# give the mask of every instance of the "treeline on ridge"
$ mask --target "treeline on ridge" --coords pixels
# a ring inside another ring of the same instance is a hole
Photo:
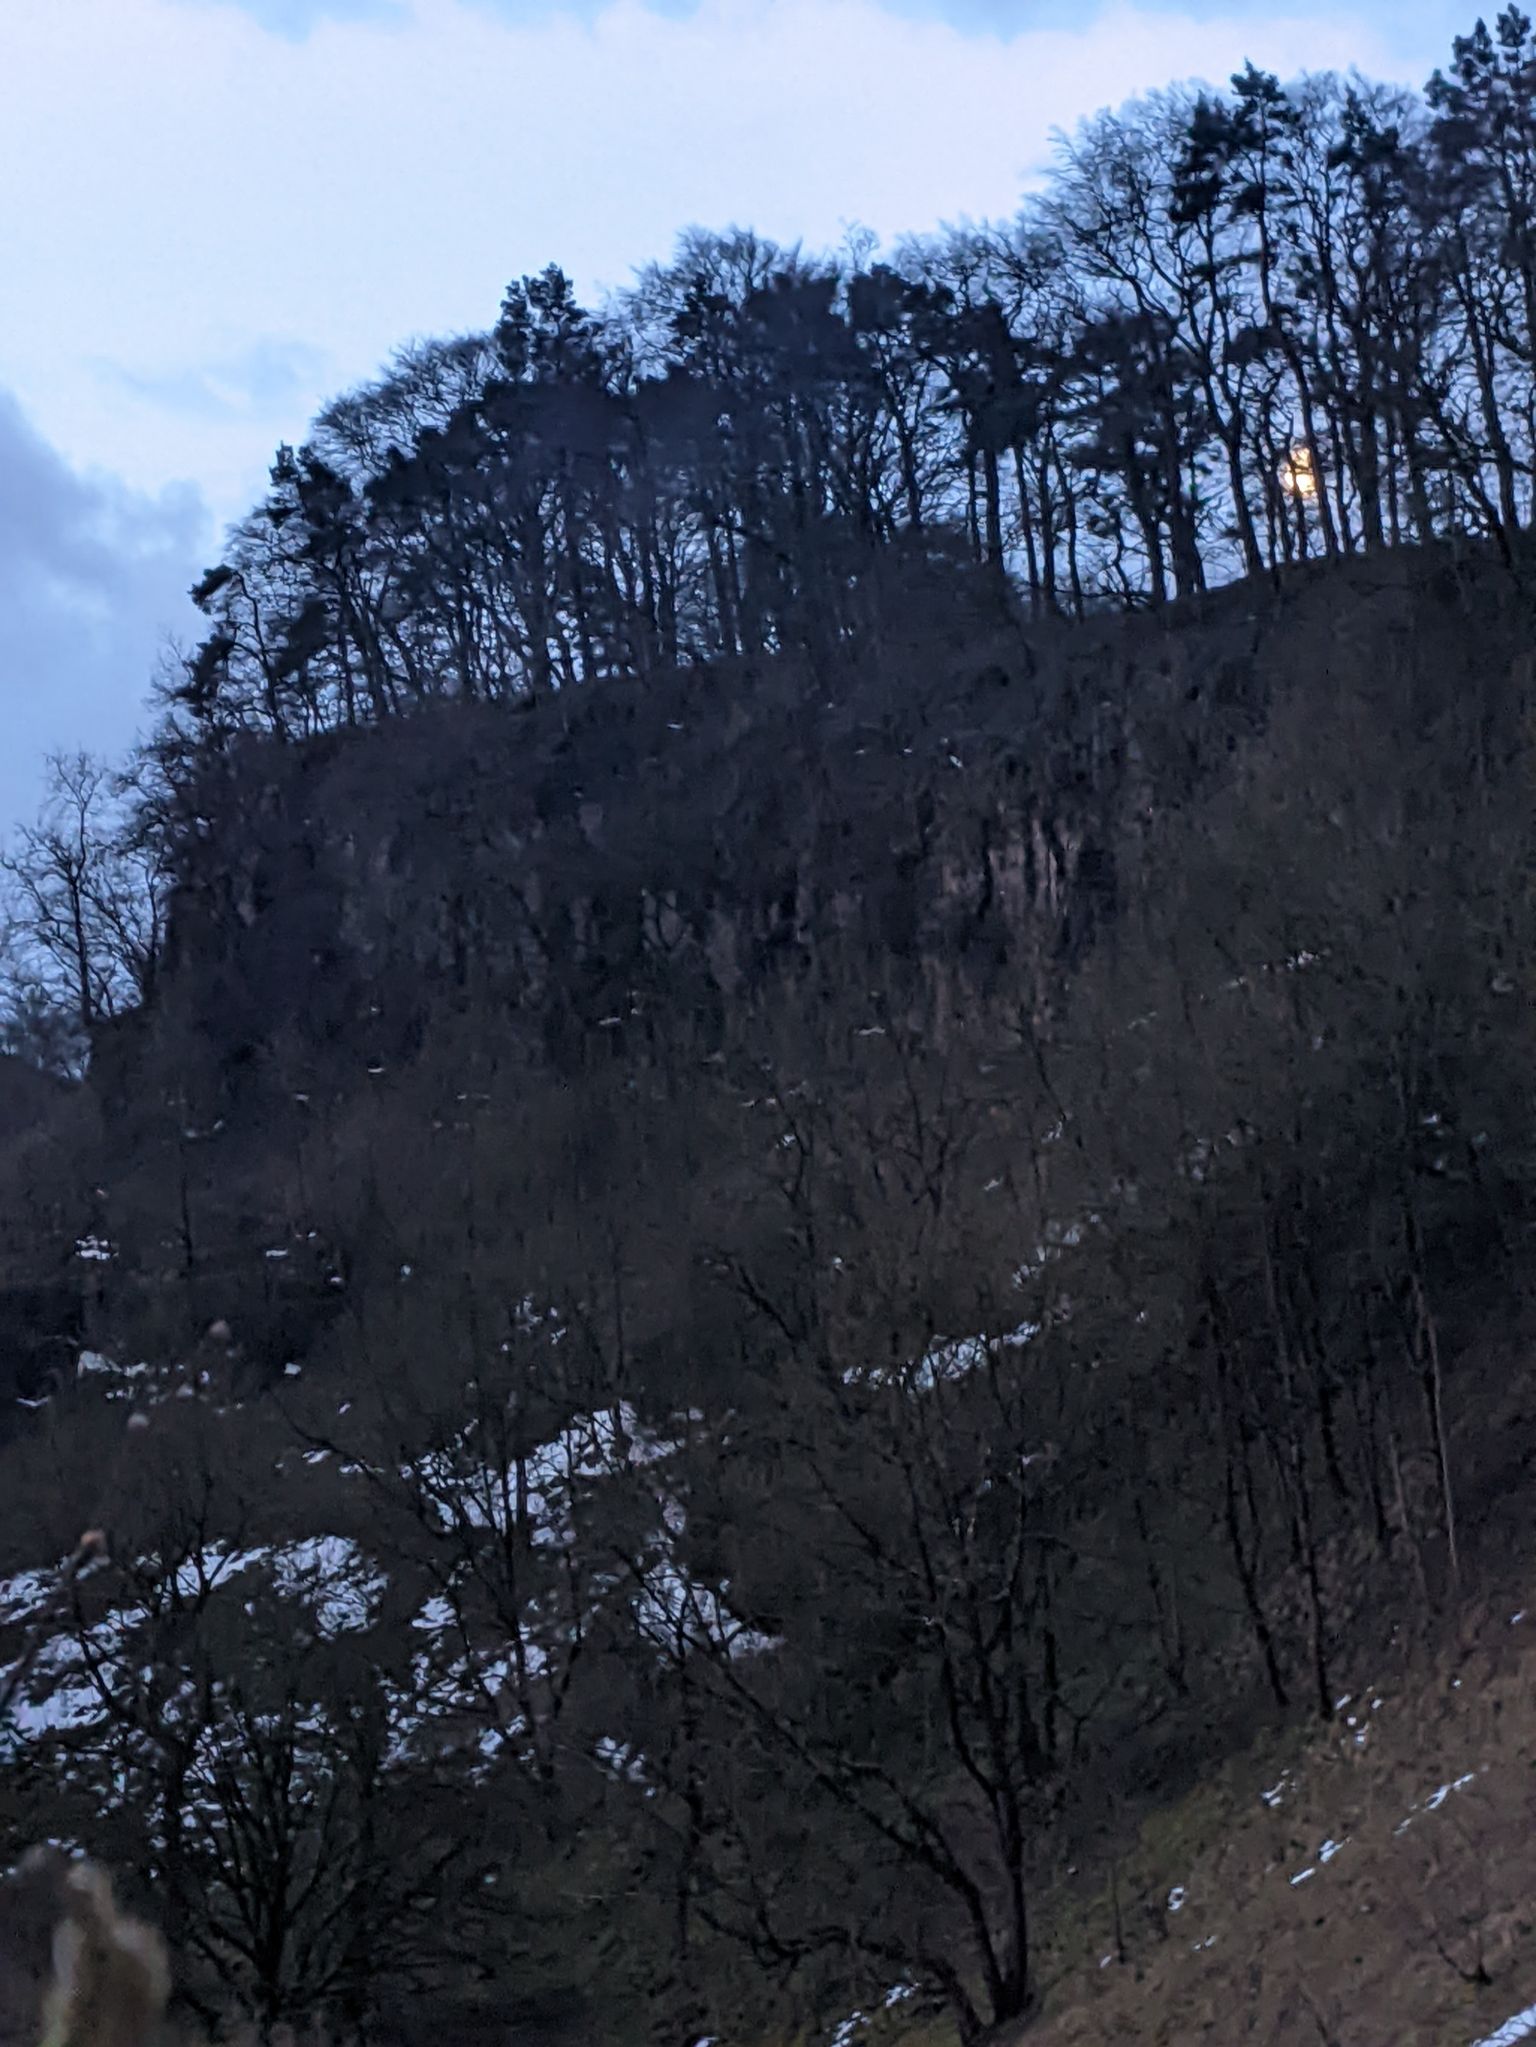
[[[1165,599],[1281,563],[1469,532],[1507,541],[1531,519],[1536,328],[1536,41],[1513,8],[1463,39],[1423,95],[1324,74],[1287,87],[1249,65],[1224,92],[1174,88],[1084,125],[1012,223],[907,239],[886,259],[859,233],[834,257],[780,249],[748,232],[694,233],[598,314],[584,309],[557,268],[511,287],[492,331],[408,351],[387,376],[328,405],[198,590],[210,629],[175,698],[195,734],[254,728],[285,736],[385,716],[428,697],[514,698],[716,658],[807,645],[829,654],[865,623],[858,590],[882,548],[949,549],[1011,578],[1035,615]]]

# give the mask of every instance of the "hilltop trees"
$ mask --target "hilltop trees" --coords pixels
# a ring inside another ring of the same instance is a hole
[[[413,349],[382,379],[332,403],[304,447],[279,451],[270,491],[196,592],[210,628],[172,693],[171,714],[199,744],[251,727],[285,736],[390,716],[432,696],[515,701],[584,682],[639,680],[675,663],[813,649],[823,661],[859,617],[855,591],[884,548],[955,538],[975,561],[1013,580],[1037,615],[1111,600],[1153,604],[1292,561],[1456,534],[1514,536],[1531,517],[1533,308],[1530,25],[1514,8],[1463,39],[1422,96],[1323,75],[1288,86],[1248,65],[1222,93],[1173,89],[1085,124],[1014,222],[907,241],[881,260],[866,235],[819,259],[748,234],[695,232],[598,313],[582,306],[558,267],[514,283],[490,332]]]

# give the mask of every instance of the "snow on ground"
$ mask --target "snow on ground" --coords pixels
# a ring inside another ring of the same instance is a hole
[[[506,1533],[524,1507],[530,1520],[532,1540],[539,1546],[567,1547],[574,1536],[569,1509],[577,1485],[598,1481],[622,1469],[658,1463],[674,1453],[678,1444],[654,1436],[627,1401],[612,1408],[577,1416],[552,1438],[531,1448],[520,1460],[488,1464],[475,1455],[472,1424],[452,1449],[432,1451],[402,1468],[401,1477],[421,1486],[444,1527],[460,1526]]]
[[[102,1717],[102,1701],[96,1686],[86,1678],[54,1674],[63,1658],[54,1659],[54,1671],[49,1670],[45,1649],[27,1685],[19,1689],[10,1704],[7,1724],[0,1734],[19,1736],[23,1742],[34,1742],[53,1734],[88,1728]]]
[[[320,1633],[327,1638],[368,1627],[388,1579],[351,1538],[320,1534],[281,1545],[238,1549],[211,1543],[167,1573],[167,1589],[183,1602],[197,1603],[257,1568],[265,1569],[278,1596],[309,1608]],[[105,1710],[101,1691],[85,1670],[80,1642],[67,1626],[42,1644],[10,1707],[11,1729],[27,1741],[90,1726]],[[60,1585],[62,1566],[22,1572],[0,1582],[0,1627],[22,1627],[47,1620]],[[122,1605],[92,1621],[89,1631],[91,1656],[105,1664],[130,1652],[135,1636],[152,1618],[145,1605]]]
[[[829,2038],[828,2047],[853,2047],[872,2022],[869,2014],[857,2008],[838,2024]],[[891,1987],[883,1996],[878,2009],[887,2013],[917,1995],[917,1985],[902,1980]]]
[[[61,1567],[31,1570],[0,1581],[0,1626],[12,1626],[33,1617],[58,1588]]]
[[[1532,2005],[1509,2020],[1494,2033],[1475,2043],[1472,2047],[1515,2047],[1517,2043],[1536,2035],[1536,2005]]]
[[[1452,1793],[1463,1791],[1475,1782],[1475,1772],[1467,1772],[1452,1780],[1443,1783],[1422,1802],[1411,1805],[1403,1820],[1394,1829],[1394,1835],[1400,1835],[1407,1831],[1419,1814],[1429,1814],[1438,1811]]]
[[[288,1544],[270,1552],[268,1560],[275,1585],[284,1597],[301,1599],[313,1607],[322,1634],[329,1636],[368,1628],[389,1582],[387,1575],[369,1561],[356,1542],[336,1535],[319,1535]]]
[[[1007,1349],[1023,1349],[1039,1332],[1039,1323],[1027,1320],[1000,1337],[976,1335],[958,1339],[942,1339],[921,1357],[901,1366],[851,1366],[843,1372],[843,1383],[875,1386],[904,1385],[913,1392],[929,1392],[936,1386],[961,1380]]]
[[[666,1434],[652,1430],[629,1403],[580,1414],[514,1462],[485,1458],[474,1422],[450,1445],[404,1464],[399,1473],[444,1531],[506,1533],[520,1524],[535,1548],[564,1551],[574,1545],[582,1496],[611,1478],[641,1474],[655,1501],[655,1522],[630,1581],[615,1569],[591,1574],[585,1594],[595,1601],[627,1597],[643,1630],[665,1654],[685,1643],[733,1656],[760,1653],[774,1644],[739,1618],[729,1603],[729,1585],[696,1583],[677,1558],[687,1516],[668,1479],[667,1464],[698,1413],[678,1414]],[[461,1725],[489,1760],[528,1731],[529,1685],[538,1686],[571,1637],[571,1615],[532,1598],[510,1623],[478,1622],[450,1578],[427,1597],[408,1622],[421,1646],[409,1658],[409,1674],[387,1682],[393,1761],[406,1761],[432,1726]],[[218,1595],[250,1603],[260,1585],[302,1613],[301,1624],[325,1639],[364,1633],[376,1622],[390,1581],[385,1568],[350,1536],[317,1532],[274,1545],[203,1542],[187,1557],[138,1559],[136,1576],[160,1581],[160,1597],[194,1609]],[[0,1627],[53,1626],[13,1704],[11,1734],[25,1742],[99,1723],[106,1707],[86,1661],[128,1670],[156,1602],[128,1599],[92,1622],[86,1642],[75,1637],[72,1614],[53,1607],[60,1581],[58,1566],[0,1579]],[[110,1398],[156,1396],[165,1375],[87,1352],[78,1369]],[[633,1776],[643,1760],[611,1744],[597,1761]]]

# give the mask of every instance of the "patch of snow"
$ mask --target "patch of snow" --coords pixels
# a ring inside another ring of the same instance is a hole
[[[669,1558],[663,1557],[650,1571],[636,1611],[648,1633],[670,1644],[682,1639],[705,1648],[722,1649],[732,1658],[763,1653],[777,1647],[777,1639],[753,1629],[731,1612],[726,1600],[728,1582],[714,1590],[690,1580]]]
[[[1463,1790],[1475,1781],[1475,1773],[1469,1772],[1443,1784],[1424,1800],[1422,1810],[1427,1813],[1435,1812],[1443,1805],[1451,1793]],[[1408,1814],[1394,1829],[1394,1835],[1401,1835],[1412,1823],[1414,1815],[1422,1809],[1417,1804],[1410,1806]]]
[[[602,1736],[594,1744],[594,1753],[598,1761],[612,1774],[634,1784],[643,1784],[645,1780],[644,1758],[629,1744],[618,1741],[611,1737]]]
[[[300,1597],[312,1602],[321,1633],[328,1636],[364,1629],[371,1624],[377,1603],[390,1582],[350,1538],[323,1534],[287,1544],[272,1552],[270,1561],[274,1583],[284,1597]]]
[[[128,1365],[103,1358],[93,1369],[97,1374],[119,1382],[108,1387],[108,1398],[119,1400],[136,1398],[135,1389],[158,1376],[148,1362],[143,1360]],[[163,1392],[154,1392],[149,1396],[156,1401],[164,1397]]]
[[[1527,2039],[1536,2034],[1536,2005],[1531,2005],[1504,2023],[1496,2032],[1473,2044],[1473,2047],[1516,2047],[1516,2043]]]
[[[915,1392],[928,1392],[940,1385],[958,1382],[1006,1349],[1023,1349],[1039,1332],[1039,1324],[1028,1319],[999,1337],[975,1336],[938,1342],[919,1359],[906,1366],[849,1367],[843,1374],[844,1383],[876,1386],[905,1385]]]
[[[37,1741],[50,1735],[89,1727],[99,1719],[102,1711],[101,1695],[88,1679],[78,1678],[51,1684],[39,1695],[38,1677],[48,1675],[35,1669],[27,1683],[11,1700],[6,1726],[26,1741]]]
[[[0,1581],[0,1624],[7,1625],[34,1617],[38,1609],[60,1583],[60,1569],[35,1569]]]

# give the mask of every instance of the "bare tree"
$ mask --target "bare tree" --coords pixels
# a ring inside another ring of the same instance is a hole
[[[167,879],[158,838],[139,828],[129,801],[133,781],[86,752],[49,755],[46,797],[37,821],[22,828],[0,862],[5,879],[3,980],[8,1032],[18,1050],[33,1050],[50,1063],[75,1062],[95,1026],[147,1001],[154,985],[164,927]]]

